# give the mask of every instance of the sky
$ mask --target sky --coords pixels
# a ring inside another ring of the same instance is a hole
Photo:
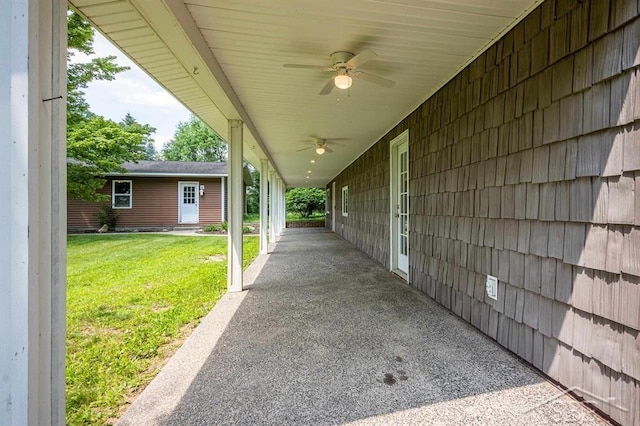
[[[116,63],[120,65],[129,66],[130,70],[117,74],[116,79],[112,81],[93,81],[84,91],[86,100],[89,104],[92,112],[118,122],[122,120],[128,112],[141,124],[148,124],[157,129],[153,136],[156,150],[160,151],[164,143],[168,142],[174,135],[177,124],[188,120],[191,113],[169,93],[167,92],[100,34],[96,31],[94,39],[94,49],[96,56],[107,56],[112,55],[117,57]],[[84,62],[83,55],[76,53],[77,62]]]

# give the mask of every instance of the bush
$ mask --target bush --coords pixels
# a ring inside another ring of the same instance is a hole
[[[222,228],[220,224],[209,224],[211,225],[207,225],[202,229],[206,232],[221,232],[222,230]]]
[[[286,191],[286,207],[287,211],[296,213],[305,218],[309,217],[316,211],[324,211],[325,207],[325,192],[323,189],[315,188],[293,188]]]
[[[110,230],[115,229],[117,221],[120,213],[113,209],[111,205],[103,204],[95,215],[101,227],[106,224]]]
[[[206,232],[226,233],[228,230],[228,224],[227,222],[223,222],[219,224],[213,224],[207,225],[202,229]],[[252,228],[248,226],[243,226],[242,228],[242,232],[245,233],[249,233],[254,232]]]

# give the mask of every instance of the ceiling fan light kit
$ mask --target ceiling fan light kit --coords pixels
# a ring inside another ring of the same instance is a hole
[[[323,155],[325,152],[325,148],[322,146],[318,146],[315,150],[318,155]]]
[[[338,76],[337,74],[334,78],[334,83],[337,88],[344,90],[350,88],[352,84],[352,78],[348,75],[347,74],[345,70],[340,70]]]

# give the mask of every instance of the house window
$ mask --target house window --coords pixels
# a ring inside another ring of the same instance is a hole
[[[348,217],[348,186],[344,186],[343,188],[342,186],[342,216]]]
[[[113,180],[112,183],[112,207],[118,209],[132,208],[132,181],[128,180]]]

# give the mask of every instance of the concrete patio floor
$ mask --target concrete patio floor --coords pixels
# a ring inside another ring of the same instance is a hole
[[[325,229],[288,229],[268,255],[259,256],[245,275],[249,291],[226,294],[155,379],[119,420],[120,425],[316,424],[488,424],[523,425],[556,424],[606,424],[496,344],[425,296],[413,290],[359,250]]]

